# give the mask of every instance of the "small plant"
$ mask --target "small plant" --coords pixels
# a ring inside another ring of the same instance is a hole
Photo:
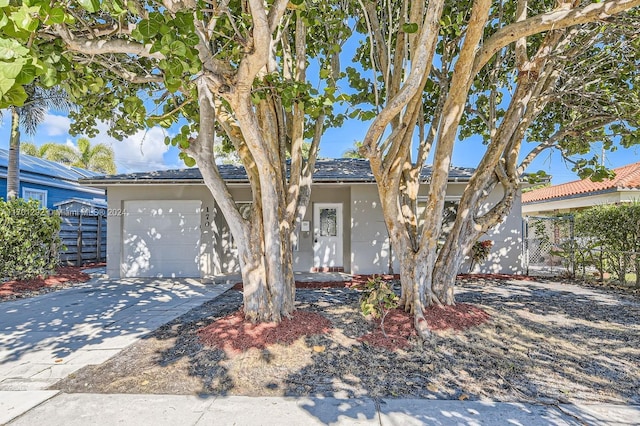
[[[488,257],[493,244],[493,240],[485,240],[481,241],[477,241],[473,244],[471,254],[471,259],[470,272],[472,271],[475,265],[484,262]]]
[[[384,327],[384,321],[390,310],[396,308],[399,302],[399,298],[394,292],[390,283],[384,281],[378,276],[374,276],[366,282],[360,301],[360,305],[361,313],[365,316],[371,315],[374,318],[380,318],[380,328],[386,338],[387,336]]]

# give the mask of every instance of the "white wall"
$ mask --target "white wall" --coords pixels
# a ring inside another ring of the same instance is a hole
[[[511,212],[504,221],[488,232],[486,237],[481,237],[480,240],[491,239],[494,243],[487,261],[480,265],[477,265],[473,272],[512,274],[523,274],[522,255],[522,207],[520,195],[514,201]],[[485,208],[497,202],[501,198],[502,190],[496,190],[487,200],[488,205]],[[467,272],[464,265],[462,272]]]
[[[123,222],[121,213],[127,200],[202,200],[202,216],[201,221],[202,233],[200,253],[201,277],[239,271],[234,255],[227,226],[210,193],[204,185],[148,185],[117,185],[108,187],[108,210],[107,261],[107,274],[111,277],[120,277],[122,272],[122,236]],[[310,222],[313,230],[313,203],[339,202],[343,204],[344,255],[343,264],[345,272],[357,274],[389,273],[389,241],[375,184],[331,185],[317,185],[313,188],[311,201],[304,219]],[[522,231],[520,198],[514,204],[511,216],[481,239],[492,239],[495,243],[487,262],[479,266],[476,271],[496,273],[522,273],[521,259]],[[313,232],[299,234],[299,249],[294,254],[294,270],[299,271],[309,271],[313,266]],[[250,201],[249,189],[236,186],[230,190],[238,202]],[[449,184],[449,195],[460,195],[465,184]],[[399,262],[393,255],[393,272],[399,273]],[[489,202],[495,202],[501,196],[499,190],[489,198]],[[460,271],[467,272],[468,264]]]
[[[384,222],[376,185],[372,184],[351,185],[351,210],[352,216],[350,220],[351,236],[351,274],[385,274],[389,272],[389,241],[387,229]],[[396,274],[400,270],[397,260],[393,259],[393,270]]]

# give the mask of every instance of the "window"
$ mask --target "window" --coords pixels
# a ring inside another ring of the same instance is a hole
[[[47,207],[47,191],[38,189],[28,188],[23,188],[22,198],[27,199],[31,199],[36,200],[40,203],[40,207],[45,208]]]
[[[320,211],[320,222],[319,226],[320,232],[320,236],[337,236],[337,209],[333,208],[321,208]]]

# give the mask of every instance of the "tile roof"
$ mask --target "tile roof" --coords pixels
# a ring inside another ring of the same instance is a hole
[[[337,182],[370,183],[375,182],[368,160],[344,158],[342,159],[325,159],[317,161],[314,173],[314,182],[321,182],[328,183]],[[92,177],[80,180],[82,184],[101,185],[124,183],[202,183],[202,176],[198,168],[188,168],[190,169],[167,170]],[[243,166],[229,165],[218,165],[221,176],[229,183],[244,183],[248,180]],[[474,169],[452,167],[449,176],[449,181],[467,181],[472,176]],[[431,166],[425,166],[421,175],[426,180],[431,174]]]
[[[588,179],[574,181],[535,190],[522,194],[522,200],[523,204],[568,197],[590,195],[597,192],[630,189],[640,189],[640,162],[636,162],[613,170],[616,174],[613,179],[609,179],[599,182],[594,182]]]

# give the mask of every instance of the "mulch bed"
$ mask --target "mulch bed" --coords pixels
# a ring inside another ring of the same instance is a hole
[[[81,267],[63,266],[57,267],[55,273],[48,276],[41,276],[32,279],[18,280],[11,280],[0,283],[0,301],[12,300],[30,297],[70,287],[76,284],[88,281],[91,277],[82,270],[103,266],[105,264],[98,264],[96,265],[86,265]]]
[[[351,280],[335,281],[315,281],[311,282],[305,281],[296,281],[295,284],[297,289],[311,289],[334,288],[359,288],[364,287],[368,280],[372,278],[374,275],[356,274],[351,276]],[[384,280],[399,280],[399,275],[397,274],[393,275],[387,274],[380,275],[376,275]],[[238,282],[231,288],[240,291],[244,290],[242,282]]]
[[[278,344],[290,344],[301,337],[328,333],[332,328],[331,323],[324,317],[317,313],[300,310],[295,311],[290,318],[285,318],[279,323],[261,323],[253,324],[245,320],[244,311],[240,310],[232,314],[218,320],[210,325],[199,330],[198,335],[204,344],[222,349],[228,354],[236,354],[244,352],[251,348],[264,349],[269,345]]]
[[[357,339],[373,346],[381,347],[391,351],[398,349],[406,349],[410,344],[411,339],[415,339],[417,335],[413,323],[413,316],[409,313],[399,309],[393,309],[386,315],[382,330],[380,319],[374,321],[377,326],[373,331]],[[482,309],[466,303],[461,303],[451,306],[429,306],[424,313],[430,331],[463,331],[472,327],[478,326],[489,320],[490,316]]]
[[[392,310],[385,319],[386,340],[376,322],[366,320],[359,311],[360,290],[349,288],[301,289],[296,292],[296,318],[281,329],[272,324],[254,326],[242,321],[242,292],[232,290],[172,321],[103,364],[82,369],[52,387],[65,392],[241,395],[256,396],[315,396],[388,398],[393,397],[439,399],[488,399],[502,401],[553,404],[560,402],[602,402],[624,404],[640,404],[640,368],[640,301],[636,295],[572,285],[568,282],[513,281],[482,277],[466,277],[458,282],[455,307],[430,308],[426,313],[433,337],[427,342],[419,342],[413,333],[411,317],[402,311]]]

